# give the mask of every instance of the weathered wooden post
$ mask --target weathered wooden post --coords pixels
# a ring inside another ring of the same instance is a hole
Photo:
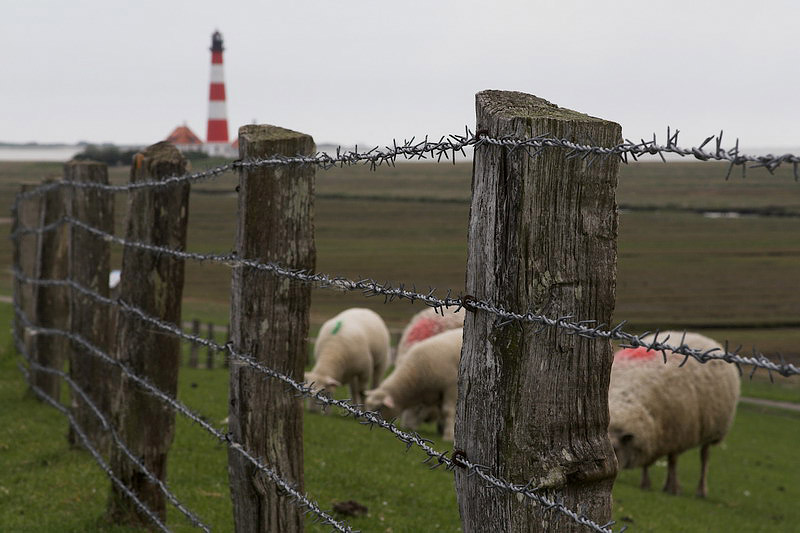
[[[224,368],[229,368],[230,355],[226,350],[223,354],[223,364]],[[226,345],[231,339],[231,333],[230,322],[226,326],[226,338],[225,336]]]
[[[546,496],[561,496],[566,506],[604,524],[611,516],[611,487],[618,467],[607,434],[608,416],[607,395],[612,353],[609,341],[565,335],[563,330],[547,328],[538,333],[538,325],[501,324],[503,320],[482,310],[467,314],[460,371],[455,444],[472,463],[485,465],[504,478],[523,485],[530,481]],[[549,148],[532,159],[525,150],[485,145],[475,149],[469,234],[466,293],[515,312],[546,308],[549,316],[567,315],[609,323],[615,302],[617,217],[615,201],[618,161],[615,157],[598,158],[592,164],[579,158],[566,159],[567,149]],[[621,141],[620,125],[556,106],[535,96],[514,92],[486,91],[476,94],[477,130],[496,138],[507,135],[525,138],[547,133],[555,137],[612,146]],[[487,489],[483,480],[456,468],[456,486],[464,531],[526,531],[577,532],[585,529],[563,515],[510,493]]]
[[[275,262],[297,269],[313,269],[315,265],[315,249],[313,237],[313,199],[315,168],[311,166],[243,168],[240,175],[239,212],[235,249],[240,257]],[[239,265],[233,269],[230,325],[233,344],[237,350],[249,354],[265,365],[302,381],[305,358],[305,339],[308,333],[310,297],[310,286]],[[281,476],[302,491],[303,481],[302,400],[287,392],[284,384],[270,379],[233,359],[230,363],[230,429],[233,438],[254,456],[260,457]],[[229,449],[229,473],[236,531],[240,533],[272,532],[289,533],[303,531],[303,512],[269,480],[233,449]],[[248,125],[239,129],[240,159],[247,160],[276,154],[291,155],[315,153],[315,144],[310,136],[274,126]]]
[[[107,241],[71,224],[68,227],[68,262],[69,278],[76,283],[105,297],[109,296],[110,246]],[[70,375],[105,416],[109,417],[112,381],[111,376],[116,375],[115,368],[93,356],[79,343],[73,342],[69,353],[70,365]],[[111,310],[81,292],[73,290],[71,296],[70,319],[70,331],[84,338],[107,353],[113,353],[113,335],[110,322]],[[106,191],[93,188],[68,187],[64,189],[66,215],[109,233],[114,232],[113,195]],[[79,395],[72,394],[72,409],[77,422],[97,449],[107,456],[109,451],[110,437],[93,411]],[[64,167],[64,181],[80,184],[88,183],[108,184],[107,166],[103,163],[84,161],[70,161]],[[69,442],[75,446],[81,442],[70,426]]]
[[[193,342],[190,343],[188,364],[189,368],[197,368],[198,366],[199,344]],[[196,319],[192,319],[192,330],[191,332],[194,337],[199,337],[201,328],[200,320]]]
[[[176,324],[181,324],[181,302],[184,279],[184,260],[127,246],[123,253],[120,299],[160,319]],[[116,425],[127,445],[159,479],[165,480],[167,453],[174,436],[175,413],[159,400],[142,390],[123,376],[119,393],[114,402]],[[176,396],[180,353],[180,338],[164,333],[129,313],[118,313],[117,357],[120,361],[168,395]],[[126,239],[174,249],[185,249],[190,185],[185,183],[168,187],[131,190]],[[186,161],[177,149],[169,143],[160,142],[135,155],[131,171],[131,183],[161,179],[186,172]],[[165,500],[162,492],[153,484],[115,447],[112,452],[112,468],[120,479],[137,494],[144,503],[162,519],[166,518]],[[148,520],[116,486],[112,490],[108,512],[115,522],[149,524]]]
[[[37,195],[33,195],[15,200],[12,217],[13,252],[12,261],[15,268],[25,277],[34,278],[36,269],[38,235],[31,233],[17,233],[24,228],[34,228],[38,226],[41,197]],[[34,300],[35,286],[15,276],[14,283],[14,300],[30,322],[36,322]],[[25,333],[26,329],[23,322],[15,315],[15,329],[18,339],[25,344],[25,349],[31,356],[31,337]],[[21,185],[20,195],[33,191],[34,185]]]
[[[51,279],[66,279],[68,272],[66,224],[62,224],[55,229],[39,234],[37,239],[36,254],[35,278],[42,280]],[[69,289],[59,286],[36,285],[33,290],[36,323],[42,327],[67,331],[70,323],[69,315],[70,299]],[[68,342],[64,336],[36,334],[31,341],[31,358],[40,365],[61,370],[66,357]],[[39,203],[39,213],[38,228],[56,223],[64,217],[63,188],[58,187],[43,193]],[[56,375],[31,369],[31,382],[53,398],[59,398],[61,378]]]
[[[214,363],[214,358],[215,350],[210,346],[207,347],[206,368],[209,369],[213,369]],[[213,322],[208,322],[207,327],[207,331],[208,333],[207,338],[212,341],[214,340],[214,326]]]

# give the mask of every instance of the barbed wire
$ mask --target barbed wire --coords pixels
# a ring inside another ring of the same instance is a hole
[[[58,376],[64,380],[76,394],[78,394],[89,407],[100,422],[104,430],[110,434],[115,444],[124,454],[144,475],[150,482],[157,486],[171,504],[186,517],[196,527],[210,533],[211,529],[199,517],[180,502],[163,481],[153,474],[141,460],[126,446],[113,426],[84,390],[64,371],[39,364],[32,359],[18,333],[16,327],[12,332],[16,349],[31,369]]]
[[[598,157],[618,157],[627,164],[629,157],[637,161],[641,156],[658,155],[665,162],[664,154],[673,154],[683,157],[692,157],[701,161],[717,161],[729,163],[726,180],[734,167],[765,168],[771,173],[784,164],[792,164],[795,181],[800,180],[800,156],[792,154],[754,156],[742,153],[737,138],[733,148],[723,149],[723,132],[707,137],[698,147],[684,148],[678,145],[679,130],[666,129],[666,144],[659,144],[655,132],[652,139],[635,142],[627,139],[613,146],[599,146],[591,139],[586,143],[544,134],[528,138],[510,136],[492,137],[485,129],[474,133],[466,126],[465,133],[445,135],[434,141],[427,136],[418,142],[415,136],[400,143],[395,140],[389,145],[359,152],[357,144],[354,150],[342,150],[340,146],[332,155],[322,151],[310,156],[302,155],[288,156],[278,155],[229,162],[201,171],[171,176],[161,180],[148,180],[120,185],[57,180],[16,196],[15,207],[22,200],[61,187],[102,190],[113,193],[145,189],[163,188],[213,179],[229,171],[264,167],[293,165],[314,166],[326,169],[367,163],[373,170],[382,165],[394,166],[398,159],[415,160],[447,160],[455,163],[459,153],[466,158],[465,149],[486,146],[501,146],[515,151],[521,149],[534,158],[548,148],[559,148],[567,150],[565,157],[587,159],[590,165]],[[714,150],[708,151],[704,148],[713,141]]]
[[[332,516],[321,509],[318,505],[296,489],[260,460],[248,452],[240,443],[233,440],[230,434],[224,434],[207,422],[206,418],[195,413],[185,405],[153,385],[145,378],[138,375],[122,362],[113,358],[101,349],[77,334],[59,329],[39,326],[31,322],[21,307],[15,301],[13,304],[15,315],[26,329],[31,332],[37,334],[61,336],[83,346],[88,352],[109,364],[118,368],[128,377],[148,393],[158,399],[202,428],[227,446],[241,455],[259,471],[265,474],[277,485],[299,506],[304,508],[322,522],[329,525],[341,533],[358,533],[345,523],[335,520]]]
[[[12,234],[12,241],[27,233],[41,233],[52,230],[67,222],[109,242],[187,260],[216,262],[232,267],[246,267],[274,274],[280,277],[314,285],[319,288],[348,291],[359,291],[368,297],[383,296],[387,303],[397,299],[420,301],[429,306],[438,309],[455,307],[457,312],[464,308],[470,311],[482,310],[499,318],[497,326],[502,327],[512,323],[531,323],[546,327],[561,329],[566,333],[586,338],[600,338],[622,341],[626,347],[641,347],[664,353],[668,351],[690,357],[703,364],[714,359],[737,365],[741,375],[741,365],[753,366],[753,372],[759,368],[767,370],[771,380],[773,371],[784,377],[800,374],[800,368],[782,359],[780,363],[775,363],[753,347],[751,356],[740,356],[743,345],[730,352],[728,340],[723,351],[718,349],[704,350],[694,349],[682,342],[676,346],[665,343],[670,337],[658,341],[659,329],[651,340],[644,340],[651,332],[635,335],[622,330],[627,321],[623,321],[611,329],[604,329],[607,325],[591,320],[574,321],[575,317],[570,315],[553,318],[531,311],[522,313],[507,310],[486,300],[481,300],[469,295],[453,296],[453,291],[448,289],[444,298],[435,296],[436,289],[432,288],[426,293],[418,293],[414,284],[409,291],[403,283],[394,286],[388,282],[380,283],[371,279],[351,280],[345,277],[289,268],[273,262],[264,262],[239,257],[235,252],[224,254],[189,252],[162,246],[132,241],[112,234],[71,217],[64,217],[41,228],[31,228],[20,225]]]
[[[47,394],[44,390],[34,384],[30,378],[29,372],[20,363],[18,366],[29,386],[35,394],[59,411],[68,419],[70,425],[78,436],[84,446],[112,482],[128,497],[132,500],[138,509],[142,511],[158,529],[165,533],[170,533],[170,531],[154,512],[150,509],[116,476],[111,468],[92,444],[70,411],[60,403]]]
[[[386,421],[376,412],[363,410],[349,401],[334,399],[314,389],[313,385],[297,381],[287,375],[261,364],[249,354],[238,352],[231,342],[223,345],[211,339],[188,333],[177,325],[148,314],[138,307],[129,304],[120,299],[115,300],[104,296],[71,280],[31,280],[33,284],[69,287],[104,304],[117,306],[124,312],[133,314],[146,322],[187,341],[227,353],[231,361],[239,361],[262,374],[282,382],[302,396],[313,399],[325,408],[332,405],[343,410],[346,416],[351,416],[362,423],[371,427],[379,427],[388,431],[409,448],[415,445],[428,455],[424,463],[431,463],[434,469],[444,464],[448,470],[452,470],[457,466],[463,467],[470,471],[470,475],[477,475],[489,483],[493,487],[520,494],[536,501],[546,507],[555,509],[579,523],[599,532],[609,533],[612,522],[602,526],[564,506],[563,502],[549,499],[538,493],[531,483],[524,485],[511,483],[490,473],[488,467],[472,463],[465,458],[454,459],[447,456],[450,451],[440,452],[431,447],[431,441],[422,437],[417,432],[407,432],[399,428],[391,421]]]

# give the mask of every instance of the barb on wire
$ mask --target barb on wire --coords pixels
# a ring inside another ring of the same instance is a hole
[[[98,451],[94,447],[87,436],[79,425],[70,411],[60,403],[51,397],[40,388],[33,383],[27,370],[21,365],[17,365],[23,374],[31,389],[41,398],[66,416],[71,426],[81,441],[83,445],[92,456],[113,483],[133,501],[137,508],[141,510],[159,530],[165,533],[170,533],[170,531],[154,512],[150,509],[117,477]]]
[[[634,160],[646,155],[658,155],[665,161],[663,154],[668,153],[684,157],[690,156],[702,161],[720,161],[729,163],[726,180],[735,166],[756,168],[763,167],[771,173],[784,164],[792,164],[795,180],[800,180],[800,156],[792,154],[754,156],[740,152],[738,138],[731,149],[722,148],[723,132],[707,137],[699,147],[683,148],[678,145],[679,130],[667,127],[666,144],[659,144],[654,133],[652,140],[635,142],[628,139],[614,146],[598,146],[590,138],[588,144],[544,134],[528,138],[519,138],[511,136],[493,137],[485,129],[474,133],[466,126],[464,134],[449,134],[432,141],[428,136],[418,141],[413,137],[400,143],[396,141],[382,148],[378,146],[364,152],[353,150],[343,151],[340,146],[333,155],[321,151],[312,156],[297,155],[293,156],[274,155],[262,158],[232,161],[202,171],[173,176],[158,181],[150,180],[119,185],[65,181],[57,181],[17,195],[14,207],[23,199],[61,187],[96,189],[114,193],[168,187],[213,179],[227,172],[240,169],[290,165],[311,165],[326,169],[366,163],[373,170],[382,165],[394,166],[398,159],[417,160],[429,159],[439,162],[444,159],[455,163],[458,155],[466,156],[465,149],[489,145],[506,147],[513,151],[522,150],[533,158],[549,148],[567,149],[566,158],[584,158],[590,166],[597,157],[618,157],[627,164],[629,156]],[[704,149],[713,140],[713,151]]]
[[[205,418],[196,414],[182,403],[156,387],[145,378],[138,375],[123,363],[113,358],[78,334],[53,328],[42,327],[32,323],[16,301],[13,304],[15,315],[23,326],[36,334],[62,336],[82,346],[92,355],[119,369],[130,379],[147,392],[192,421],[230,448],[235,450],[247,460],[258,470],[263,473],[288,494],[297,505],[316,515],[320,521],[343,533],[357,533],[345,523],[336,520],[329,514],[322,510],[319,506],[281,477],[273,470],[251,454],[239,443],[235,441],[228,435],[222,433],[207,422]]]
[[[265,366],[248,354],[241,353],[235,349],[232,343],[220,344],[210,339],[187,333],[176,324],[170,323],[148,314],[141,309],[120,300],[114,300],[103,296],[70,280],[32,280],[33,283],[67,286],[104,304],[117,305],[124,312],[130,313],[155,326],[182,339],[220,351],[227,352],[231,361],[237,361],[264,375],[282,382],[302,396],[313,399],[324,407],[335,406],[362,423],[371,427],[379,427],[388,431],[409,448],[417,445],[427,456],[425,462],[436,468],[443,465],[450,471],[456,466],[466,468],[486,481],[494,487],[522,495],[550,508],[554,508],[577,522],[597,532],[610,533],[609,524],[602,526],[554,501],[538,493],[531,484],[521,485],[515,484],[493,475],[480,465],[472,464],[465,458],[455,459],[447,456],[448,451],[440,452],[430,446],[431,441],[425,439],[415,432],[405,432],[373,411],[365,411],[345,400],[334,399],[314,389],[310,384],[299,382],[287,375]]]
[[[685,345],[673,346],[663,342],[642,340],[648,334],[634,335],[623,330],[624,321],[611,329],[603,329],[604,324],[596,324],[591,320],[572,321],[572,316],[553,318],[531,312],[522,313],[506,310],[488,301],[465,297],[453,297],[452,291],[448,291],[443,299],[435,296],[435,288],[425,294],[406,289],[404,283],[395,287],[388,283],[380,283],[371,279],[351,280],[343,277],[289,268],[273,262],[266,262],[238,257],[235,253],[223,254],[205,254],[174,249],[162,246],[130,241],[94,227],[74,218],[65,217],[43,228],[18,227],[12,235],[13,240],[24,234],[50,231],[62,224],[70,223],[108,241],[186,260],[218,262],[233,267],[246,267],[272,273],[281,277],[311,284],[319,288],[362,292],[366,297],[383,296],[386,302],[401,299],[420,301],[436,309],[455,307],[457,311],[467,306],[471,311],[480,310],[497,316],[503,325],[514,322],[538,324],[543,327],[553,327],[564,330],[568,333],[588,338],[603,338],[622,341],[633,347],[644,347],[657,351],[668,350],[691,357],[702,363],[715,359],[730,363],[743,364],[776,372],[785,377],[800,374],[800,368],[784,361],[776,364],[760,352],[749,357],[725,350],[711,352],[694,349]]]
[[[210,533],[211,529],[199,517],[180,502],[163,481],[153,474],[141,460],[126,446],[113,426],[84,390],[65,371],[40,365],[32,359],[19,336],[15,328],[12,332],[17,351],[32,369],[61,377],[70,387],[88,405],[102,425],[103,429],[109,432],[115,444],[144,475],[150,482],[157,486],[171,504],[186,517],[196,527]]]

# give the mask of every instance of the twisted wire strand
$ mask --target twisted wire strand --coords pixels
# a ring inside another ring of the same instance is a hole
[[[230,434],[224,434],[207,422],[205,418],[196,414],[181,402],[173,398],[153,385],[145,378],[138,375],[123,363],[113,358],[78,334],[53,328],[41,327],[31,322],[21,307],[14,301],[15,316],[28,331],[37,334],[60,336],[68,339],[83,346],[88,352],[109,364],[118,368],[145,391],[155,397],[174,410],[191,420],[227,446],[233,449],[247,460],[259,471],[263,473],[288,494],[296,505],[305,508],[307,512],[312,513],[323,523],[330,525],[336,531],[344,533],[357,533],[345,523],[336,520],[330,515],[321,509],[317,504],[295,488],[260,460],[252,455],[239,443],[233,440]]]
[[[447,456],[449,451],[440,452],[431,447],[432,441],[424,438],[415,432],[407,432],[399,428],[391,421],[386,421],[376,412],[362,410],[359,406],[351,404],[348,400],[337,400],[315,390],[312,384],[297,381],[289,376],[264,365],[250,355],[237,351],[232,343],[220,344],[211,339],[187,333],[177,325],[160,319],[145,312],[141,309],[123,301],[108,298],[71,280],[29,280],[33,284],[69,287],[101,303],[118,307],[124,312],[132,314],[164,331],[190,342],[228,353],[231,361],[238,361],[258,372],[282,382],[302,396],[313,399],[324,408],[331,406],[341,409],[346,416],[350,416],[371,428],[378,427],[388,431],[409,449],[415,445],[427,455],[425,462],[435,468],[444,465],[447,470],[452,470],[457,466],[465,468],[473,475],[477,475],[492,487],[514,493],[518,493],[541,504],[548,509],[554,509],[581,524],[597,532],[610,533],[613,522],[603,525],[598,524],[588,518],[569,509],[559,500],[549,498],[539,493],[531,482],[523,485],[510,482],[492,474],[487,467],[472,463],[466,458],[455,459]]]
[[[196,527],[210,533],[211,529],[199,517],[180,502],[163,481],[153,474],[147,467],[124,443],[115,429],[98,407],[81,387],[73,380],[69,374],[57,369],[40,365],[32,359],[16,329],[12,333],[17,351],[27,363],[29,368],[42,372],[58,376],[64,380],[76,394],[78,394],[89,407],[100,422],[104,430],[108,432],[117,446],[125,455],[145,476],[150,482],[157,486],[171,504],[186,517]]]
[[[128,497],[132,500],[138,509],[144,513],[157,529],[165,533],[170,533],[170,529],[156,516],[154,512],[150,509],[116,476],[111,468],[92,444],[89,439],[75,419],[71,412],[59,402],[54,399],[33,383],[31,379],[28,371],[23,365],[19,364],[18,366],[29,386],[36,395],[62,413],[68,420],[70,425],[78,436],[81,442],[86,449],[113,483]]]
[[[723,149],[723,132],[708,137],[697,147],[685,148],[678,145],[679,130],[666,129],[666,144],[659,144],[655,133],[652,140],[631,141],[627,139],[615,146],[598,146],[590,138],[585,143],[546,134],[525,138],[510,136],[493,137],[486,131],[473,132],[465,126],[465,133],[444,135],[433,141],[426,135],[420,142],[413,137],[400,143],[393,139],[392,144],[362,152],[355,150],[343,151],[340,146],[333,154],[319,152],[312,156],[299,155],[291,156],[275,155],[247,160],[236,160],[201,171],[172,176],[159,181],[148,180],[120,185],[59,181],[46,184],[17,196],[15,206],[22,200],[61,187],[95,189],[113,193],[162,188],[214,179],[223,174],[233,170],[292,165],[310,165],[326,169],[367,163],[372,170],[383,165],[394,166],[398,159],[417,160],[430,159],[439,162],[443,159],[454,163],[459,154],[466,158],[465,149],[486,146],[501,146],[515,151],[521,149],[534,158],[548,148],[561,148],[567,151],[564,157],[588,159],[590,165],[597,157],[618,157],[627,164],[629,157],[636,161],[641,156],[658,155],[665,161],[663,154],[673,154],[683,157],[692,157],[701,161],[717,161],[729,163],[726,180],[734,167],[765,168],[771,173],[784,164],[792,164],[795,181],[800,180],[800,156],[792,154],[754,156],[740,152],[738,138],[731,149]],[[704,148],[713,141],[711,151]]]
[[[599,324],[593,320],[574,321],[574,317],[570,315],[552,318],[530,311],[524,313],[507,310],[490,302],[467,295],[453,296],[453,290],[448,290],[444,298],[437,297],[433,288],[427,293],[417,293],[415,284],[410,291],[402,283],[395,287],[388,283],[380,283],[371,279],[351,280],[344,277],[289,268],[276,263],[240,258],[236,253],[220,254],[206,254],[186,251],[140,242],[131,241],[104,231],[71,217],[64,217],[48,225],[37,229],[20,226],[12,233],[12,240],[19,239],[23,234],[51,231],[63,224],[69,223],[109,242],[187,260],[202,262],[207,261],[224,264],[230,267],[246,267],[271,273],[277,276],[310,284],[319,288],[348,291],[359,291],[368,297],[383,296],[387,303],[397,299],[405,299],[412,302],[419,301],[438,309],[455,307],[457,312],[464,308],[470,311],[482,310],[498,317],[497,326],[502,327],[512,323],[527,323],[563,330],[565,334],[577,335],[586,338],[600,338],[622,341],[625,347],[642,347],[665,354],[667,350],[704,363],[713,360],[719,360],[736,365],[741,375],[741,365],[753,366],[752,374],[759,368],[767,370],[771,379],[773,371],[784,377],[800,374],[800,367],[782,360],[778,364],[753,348],[751,356],[741,356],[742,345],[730,352],[727,340],[724,349],[699,350],[691,347],[682,342],[678,345],[668,344],[669,336],[659,340],[660,330],[656,330],[651,340],[644,340],[651,332],[634,335],[623,330],[626,320],[611,329],[604,329],[607,324]]]

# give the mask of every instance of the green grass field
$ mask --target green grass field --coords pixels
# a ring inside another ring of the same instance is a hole
[[[754,208],[800,213],[799,186],[785,170],[772,177],[762,171],[724,181],[725,166],[707,163],[645,163],[622,167],[617,203],[644,209],[620,214],[617,320],[628,319],[632,333],[656,327],[697,329],[710,336],[800,362],[800,291],[797,284],[800,250],[800,217],[706,218],[685,209],[724,210]],[[459,291],[463,288],[471,165],[410,163],[371,172],[363,167],[318,171],[316,208],[317,270],[329,273]],[[800,437],[800,416],[788,411],[740,405],[733,430],[723,447],[712,450],[709,500],[691,497],[698,473],[697,453],[686,453],[679,469],[685,492],[677,498],[637,489],[638,471],[622,472],[614,490],[615,518],[639,531],[797,531],[800,469],[792,454]],[[61,414],[28,396],[5,330],[0,334],[0,402],[0,531],[125,531],[102,523],[108,480],[85,453],[66,447],[67,423]],[[363,531],[455,531],[459,526],[451,475],[441,471],[428,472],[418,452],[403,453],[403,445],[381,430],[370,431],[348,419],[308,415],[305,422],[306,490],[328,510],[334,501],[354,499],[370,507],[369,516],[351,521]],[[225,449],[200,429],[180,418],[169,466],[169,480],[177,495],[218,531],[231,530]],[[189,250],[225,252],[231,249],[236,215],[235,176],[197,186],[190,205]],[[230,269],[224,266],[188,264],[183,319],[196,318],[227,323]],[[224,370],[185,369],[181,376],[179,399],[217,423],[226,415],[227,375]],[[312,334],[325,318],[348,306],[367,306],[379,312],[396,332],[420,306],[316,289],[312,302]],[[42,177],[60,175],[60,165],[48,163],[0,163],[0,208],[7,211],[20,183],[38,183]],[[762,371],[743,383],[743,395],[800,403],[800,380],[779,378],[771,385]],[[180,514],[171,509],[168,522],[178,531],[191,529]],[[0,239],[0,264],[10,265],[10,242]],[[0,277],[0,295],[10,295],[11,277],[6,268]],[[117,199],[118,232],[124,232],[125,199]],[[127,180],[127,168],[113,168],[112,182]],[[9,305],[2,304],[0,317],[9,323]],[[655,467],[654,486],[660,482],[665,468]],[[422,435],[433,437],[430,426]],[[119,249],[112,260],[119,265]]]

